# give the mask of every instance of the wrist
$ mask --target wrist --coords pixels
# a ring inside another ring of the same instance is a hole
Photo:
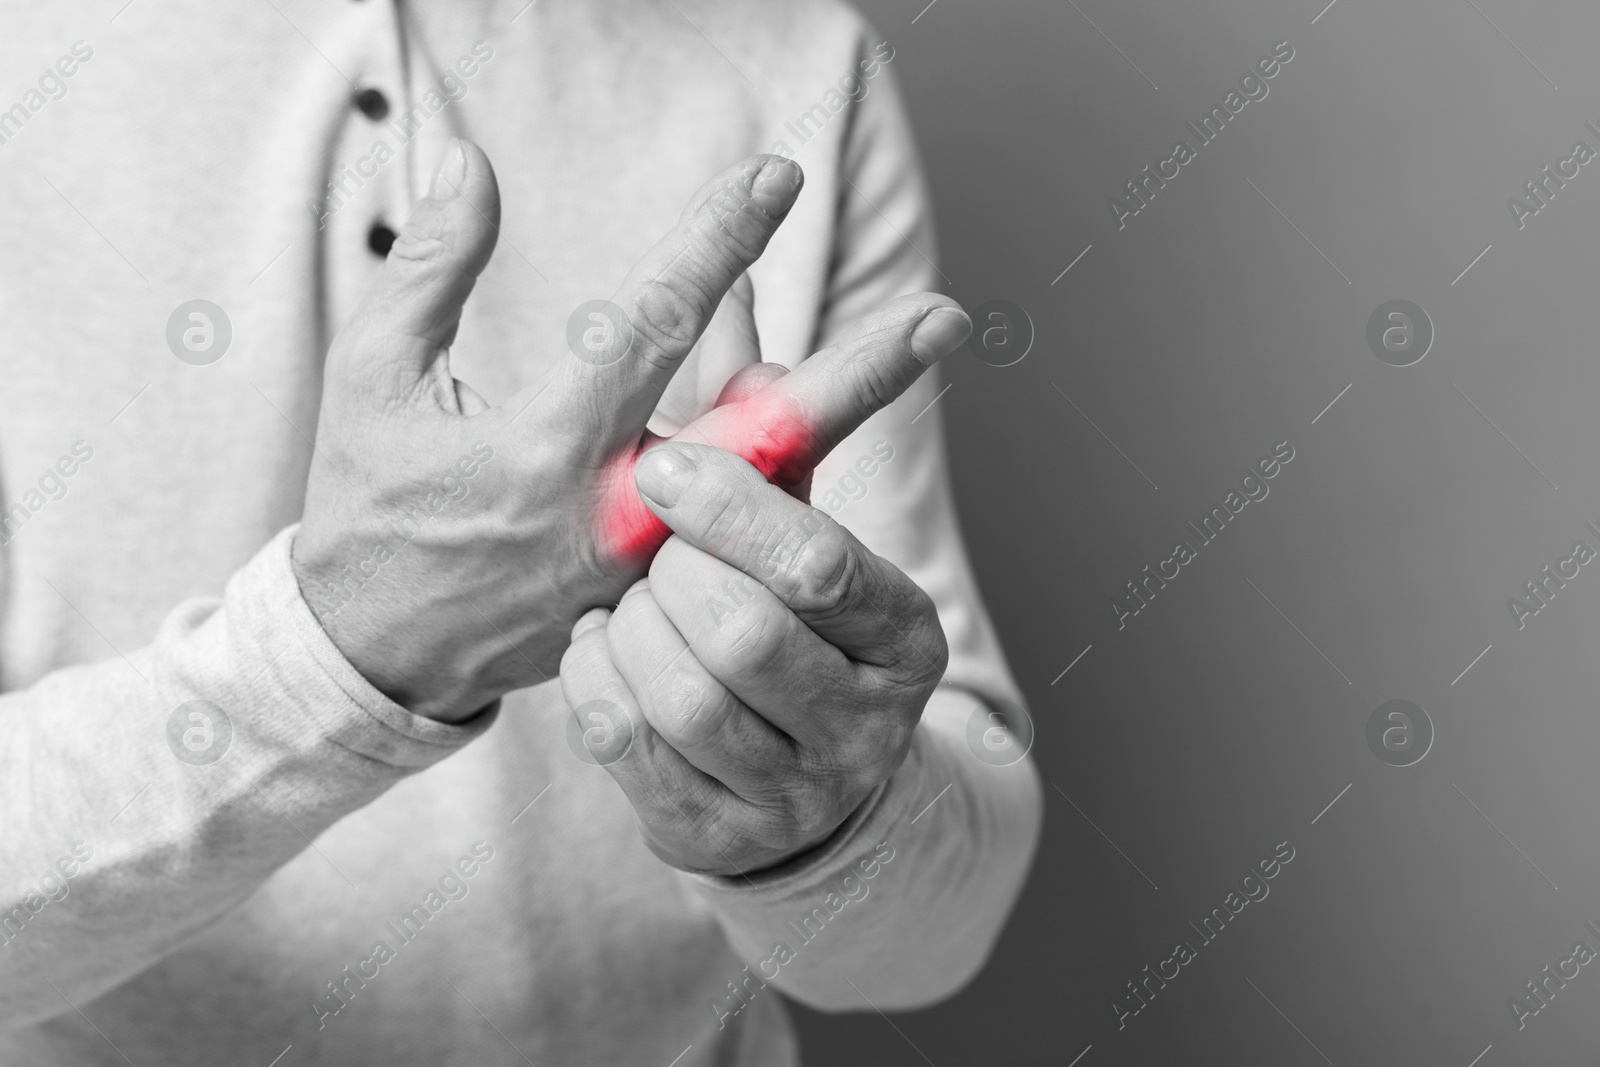
[[[378,692],[410,713],[442,723],[460,724],[479,716],[502,694],[486,691],[449,671],[427,665],[428,657],[409,647],[378,621],[383,615],[381,597],[367,588],[347,565],[336,566],[314,551],[306,551],[298,532],[290,547],[290,565],[302,599],[339,654]]]

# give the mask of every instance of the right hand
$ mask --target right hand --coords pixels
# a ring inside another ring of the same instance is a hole
[[[291,556],[300,589],[334,644],[373,686],[417,714],[448,722],[466,720],[503,693],[555,677],[574,621],[593,607],[613,604],[644,571],[668,533],[637,497],[631,470],[640,452],[662,440],[644,429],[670,381],[736,279],[757,259],[798,195],[803,176],[795,163],[759,156],[742,161],[702,188],[673,230],[635,265],[614,297],[632,325],[631,348],[618,345],[595,362],[568,355],[548,378],[493,408],[450,374],[449,353],[465,300],[492,253],[498,231],[499,194],[489,160],[475,144],[456,142],[392,248],[379,279],[330,347],[305,507]],[[778,484],[797,488],[829,450],[966,336],[950,324],[952,300],[920,293],[887,304],[792,374],[745,374],[757,388],[692,420],[675,436],[740,454]],[[931,315],[932,326],[913,343],[912,335]]]

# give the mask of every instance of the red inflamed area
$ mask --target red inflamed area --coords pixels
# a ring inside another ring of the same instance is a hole
[[[802,415],[799,404],[776,383],[744,399],[716,407],[670,441],[710,445],[738,455],[756,467],[769,482],[791,492],[803,484],[822,457],[819,436]],[[634,482],[634,466],[648,448],[663,442],[655,442],[641,451],[618,460],[608,485],[600,515],[598,542],[614,558],[645,567],[673,532],[642,501]]]

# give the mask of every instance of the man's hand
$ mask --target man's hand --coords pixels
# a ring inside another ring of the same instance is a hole
[[[643,451],[660,441],[644,429],[674,374],[733,284],[759,255],[800,192],[800,168],[775,157],[755,157],[737,164],[702,189],[675,228],[634,267],[612,298],[627,321],[563,358],[549,378],[493,408],[450,374],[449,353],[464,302],[493,251],[499,220],[498,188],[488,160],[476,146],[457,141],[395,244],[378,281],[330,348],[304,514],[292,552],[300,588],[335,645],[375,687],[416,713],[445,721],[464,720],[504,693],[552,676],[574,620],[595,605],[612,603],[643,571],[669,531],[644,506],[633,486],[633,468]],[[904,367],[889,373],[879,351],[959,315],[945,298],[927,294],[891,303],[863,324],[872,341],[831,367],[835,374],[870,376],[883,387],[870,407],[833,404],[826,386],[798,373],[733,405],[721,406],[684,426],[679,435],[745,455],[776,480],[798,485],[825,451],[916,377]]]
[[[562,665],[562,689],[598,761],[607,767],[633,805],[646,843],[664,861],[683,870],[729,875],[773,866],[825,840],[902,763],[925,704],[945,671],[948,649],[932,602],[909,578],[828,517],[770,483],[745,461],[715,448],[676,442],[647,452],[635,471],[640,492],[674,535],[612,613],[599,608],[579,619]]]

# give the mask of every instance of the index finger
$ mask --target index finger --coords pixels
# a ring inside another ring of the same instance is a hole
[[[899,397],[926,369],[962,342],[971,330],[970,320],[954,301],[936,294],[924,293],[898,298],[866,317],[832,345],[748,395],[714,408],[685,428],[674,440],[691,440],[718,448],[744,459],[771,482],[787,490],[802,488],[815,465],[867,418]],[[671,530],[637,495],[628,477],[614,479],[603,512],[602,537],[612,555],[646,560],[666,541]]]
[[[739,402],[716,408],[695,422],[693,438],[743,457],[775,484],[786,487],[798,486],[822,459],[872,415],[895,400],[930,367],[967,338],[972,321],[955,301],[937,294],[921,293],[895,299],[859,322],[834,343]]]
[[[588,316],[596,324],[587,330],[580,316],[568,329],[584,339],[580,345],[569,340],[575,358],[565,361],[555,383],[545,395],[551,419],[569,424],[575,438],[593,442],[597,455],[609,456],[619,442],[637,440],[672,376],[706,328],[727,290],[760,255],[795,201],[804,179],[798,164],[778,156],[762,155],[743,160],[700,189],[677,225],[632,268],[611,302],[597,301]]]

